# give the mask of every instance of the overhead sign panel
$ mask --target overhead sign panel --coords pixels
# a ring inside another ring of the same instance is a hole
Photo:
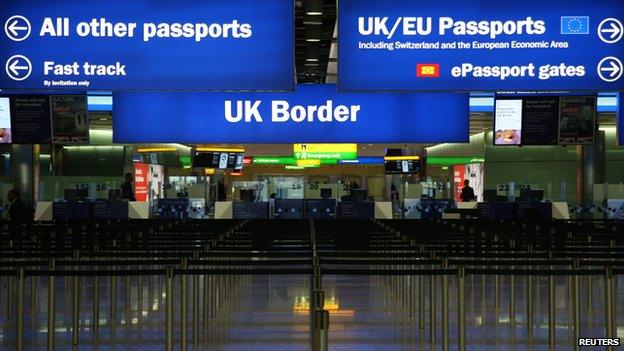
[[[380,1],[376,0],[340,0],[339,5],[339,90],[445,90],[449,91],[538,90],[597,90],[624,89],[624,2],[620,0],[602,0],[598,2],[590,0],[549,1],[537,0],[494,2],[487,0],[454,0],[426,2],[409,0]]]
[[[294,23],[293,2],[285,0],[267,0],[260,3],[256,0],[184,0],[180,1],[158,0],[132,0],[121,3],[107,0],[3,0],[0,4],[0,69],[0,88],[31,89],[133,90],[138,89],[163,90],[294,90],[293,29]]]
[[[371,143],[432,142],[468,142],[469,126],[469,98],[467,94],[405,93],[380,94],[338,93],[334,85],[298,85],[296,92],[266,93],[191,93],[161,92],[157,93],[119,92],[114,94],[114,141],[118,143],[292,143],[298,142],[343,143],[354,142]]]
[[[353,160],[357,159],[357,144],[350,143],[338,144],[327,144],[299,143],[293,145],[294,155],[296,159],[339,159],[341,160],[346,159]]]

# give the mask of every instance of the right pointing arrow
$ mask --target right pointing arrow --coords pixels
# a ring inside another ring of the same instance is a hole
[[[606,33],[611,33],[610,35],[610,39],[613,39],[619,35],[621,29],[614,23],[612,22],[611,21],[610,26],[612,28],[601,29],[601,32]]]
[[[9,68],[11,71],[15,76],[19,76],[19,70],[27,70],[30,68],[27,66],[18,66],[19,62],[19,59],[15,59],[10,65]]]
[[[619,72],[620,68],[615,62],[611,61],[610,64],[611,67],[601,67],[600,70],[602,71],[611,72],[610,75],[610,77],[614,77]]]

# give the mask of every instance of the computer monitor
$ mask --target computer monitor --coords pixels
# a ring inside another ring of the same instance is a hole
[[[323,188],[320,190],[321,198],[326,199],[328,199],[332,197],[332,189],[330,188]]]
[[[121,201],[122,199],[122,189],[116,188],[112,189],[109,189],[108,192],[108,200],[111,201]]]
[[[497,190],[495,189],[485,189],[483,192],[483,196],[484,202],[489,202],[494,203],[492,202],[497,202]]]
[[[530,197],[531,201],[535,202],[539,202],[543,201],[544,197],[544,191],[542,190],[531,190],[530,193]]]
[[[350,191],[350,196],[353,201],[366,201],[368,198],[368,193],[367,189],[354,189]]]
[[[64,192],[64,199],[69,202],[73,202],[86,200],[88,197],[88,189],[65,189]]]

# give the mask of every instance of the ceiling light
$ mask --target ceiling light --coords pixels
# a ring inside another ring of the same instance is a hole
[[[305,10],[306,10],[305,14],[312,16],[318,16],[323,14],[323,0],[306,0],[306,5]]]

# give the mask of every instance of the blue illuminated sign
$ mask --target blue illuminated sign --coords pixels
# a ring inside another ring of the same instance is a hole
[[[0,88],[13,89],[82,90],[290,90],[294,90],[293,5],[292,0],[206,0],[134,0],[121,2],[106,0],[3,0],[0,5]]]
[[[335,85],[324,84],[320,85],[298,85],[295,92],[251,93],[200,93],[164,92],[145,93],[133,92],[116,92],[113,96],[113,138],[116,143],[287,143],[320,142],[344,143],[349,142],[384,143],[407,142],[411,143],[468,142],[469,128],[469,94],[451,93],[390,93],[378,94],[356,93],[337,93]]]
[[[339,5],[339,90],[398,90],[473,91],[524,90],[624,90],[624,0],[577,0],[555,1],[533,0],[516,1],[464,0],[429,1],[397,0],[389,1],[367,0],[340,0]]]
[[[618,117],[618,122],[617,131],[619,138],[619,144],[620,146],[624,146],[624,108],[623,104],[624,100],[624,93],[620,93],[618,97],[619,102],[618,113],[619,119]]]

